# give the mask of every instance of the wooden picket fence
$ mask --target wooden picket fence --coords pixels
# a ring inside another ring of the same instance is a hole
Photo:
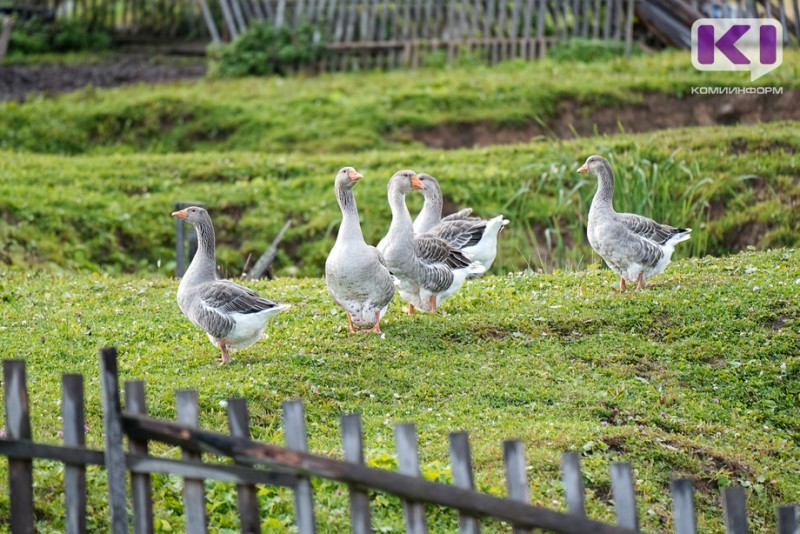
[[[458,530],[462,533],[478,533],[482,517],[506,521],[518,534],[537,528],[566,533],[624,534],[640,531],[630,462],[611,465],[612,491],[618,525],[603,523],[586,518],[582,477],[578,454],[566,453],[562,461],[562,475],[568,510],[567,514],[531,505],[522,441],[504,441],[504,460],[508,495],[505,499],[475,491],[469,442],[466,432],[450,434],[453,486],[421,479],[416,434],[413,423],[394,426],[399,472],[365,467],[360,416],[353,414],[341,416],[344,461],[308,453],[303,407],[299,400],[282,404],[286,447],[251,441],[245,398],[228,400],[229,434],[199,429],[198,392],[190,390],[176,392],[177,422],[161,420],[147,416],[144,382],[132,381],[124,383],[125,411],[121,409],[116,348],[100,350],[100,377],[103,404],[104,450],[86,449],[84,434],[84,383],[82,375],[66,374],[62,379],[63,446],[38,443],[32,437],[24,360],[4,360],[3,379],[7,437],[0,440],[0,456],[8,457],[11,533],[34,533],[33,459],[46,459],[64,462],[65,530],[68,534],[86,532],[86,465],[102,465],[107,471],[111,533],[120,534],[129,532],[129,501],[132,507],[133,532],[146,533],[154,531],[151,474],[164,473],[183,477],[183,501],[186,533],[208,532],[203,480],[218,480],[236,483],[241,532],[260,533],[262,516],[258,506],[256,485],[282,486],[293,489],[296,527],[300,534],[316,532],[312,478],[322,478],[345,483],[349,489],[351,532],[362,534],[372,532],[369,491],[376,491],[397,496],[403,501],[406,533],[427,533],[425,504],[439,505],[459,511]],[[676,534],[696,533],[691,480],[674,480],[671,485]],[[723,490],[724,518],[728,534],[748,533],[744,492],[739,486]],[[778,534],[798,534],[798,505],[789,505],[777,509]],[[148,442],[158,442],[181,447],[183,457],[178,460],[149,455]],[[201,452],[232,460],[234,464],[202,461]],[[130,475],[130,494],[126,482],[126,470]]]

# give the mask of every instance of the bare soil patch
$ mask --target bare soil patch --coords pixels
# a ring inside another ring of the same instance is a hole
[[[433,148],[452,149],[527,142],[539,136],[563,138],[601,134],[619,133],[621,128],[626,132],[635,133],[676,127],[748,124],[778,120],[800,120],[800,90],[787,90],[781,95],[690,95],[682,98],[664,93],[653,93],[646,95],[641,103],[596,108],[584,103],[565,101],[559,104],[557,116],[543,120],[543,124],[533,122],[523,126],[505,126],[488,121],[460,124],[443,124],[415,131],[414,138]]]

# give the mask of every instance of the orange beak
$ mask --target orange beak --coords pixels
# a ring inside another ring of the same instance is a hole
[[[588,172],[588,163],[584,163],[580,168],[578,168],[576,172],[579,173],[584,173]]]
[[[425,186],[421,181],[416,174],[414,176],[413,174],[411,181],[411,185],[412,189],[423,190],[425,189]]]
[[[351,181],[356,182],[363,178],[363,176],[354,169],[351,169],[348,176]]]
[[[183,209],[183,210],[173,212],[171,215],[174,217],[186,220],[187,216],[187,209]]]

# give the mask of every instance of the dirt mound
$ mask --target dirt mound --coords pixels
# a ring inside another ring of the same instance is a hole
[[[460,124],[441,124],[431,128],[421,129],[414,132],[414,138],[433,148],[451,149],[525,142],[540,136],[566,138],[598,134],[615,134],[622,130],[632,133],[687,126],[731,125],[739,123],[748,124],[778,120],[800,120],[800,90],[785,90],[782,95],[767,94],[691,95],[682,98],[662,93],[652,93],[645,96],[642,103],[594,108],[584,103],[565,101],[560,103],[555,117],[522,126],[504,126],[489,121]]]
[[[32,93],[54,94],[79,89],[89,85],[97,87],[110,87],[139,82],[152,83],[167,82],[180,79],[195,79],[203,77],[206,71],[205,59],[201,58],[154,56],[142,54],[117,56],[94,63],[77,63],[73,64],[49,63],[38,65],[0,65],[0,101],[14,100],[23,101]]]

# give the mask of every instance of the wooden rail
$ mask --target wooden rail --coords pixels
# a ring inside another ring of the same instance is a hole
[[[38,444],[32,437],[24,360],[3,361],[3,384],[8,438],[0,440],[0,455],[8,457],[11,506],[10,526],[13,533],[34,532],[32,459],[54,460],[66,463],[64,482],[67,533],[86,532],[86,465],[105,465],[108,476],[109,523],[113,534],[129,532],[129,510],[133,509],[133,532],[153,532],[154,524],[150,478],[153,473],[166,473],[183,477],[185,531],[192,533],[207,532],[207,521],[203,480],[212,479],[236,483],[242,532],[259,532],[263,514],[256,497],[257,484],[292,488],[295,498],[295,521],[300,534],[316,532],[312,478],[323,478],[345,483],[349,487],[351,528],[354,533],[371,533],[369,491],[379,491],[402,499],[407,533],[427,533],[426,505],[439,505],[459,511],[459,533],[478,533],[483,517],[507,521],[519,534],[539,527],[553,532],[615,534],[639,532],[639,525],[630,463],[614,463],[610,470],[618,525],[606,524],[586,518],[579,455],[572,453],[563,454],[562,473],[568,512],[563,513],[531,505],[523,442],[513,440],[503,443],[508,497],[502,498],[478,492],[474,488],[470,448],[466,432],[450,434],[453,486],[421,479],[415,426],[407,423],[394,426],[399,468],[397,472],[367,467],[364,463],[364,447],[360,417],[356,413],[341,416],[344,461],[308,453],[303,408],[299,400],[282,404],[286,446],[256,442],[251,439],[245,399],[228,400],[229,433],[212,432],[198,427],[198,393],[192,390],[176,392],[177,422],[156,419],[146,414],[144,382],[134,381],[124,383],[126,411],[121,408],[116,349],[102,349],[100,359],[105,444],[103,452],[84,448],[83,376],[65,374],[62,381],[63,446]],[[671,484],[676,534],[696,533],[691,481],[675,479]],[[748,532],[743,488],[733,487],[722,491],[726,532],[732,534]],[[798,506],[792,505],[777,508],[778,534],[797,534]],[[177,446],[183,451],[181,460],[154,457],[147,451],[150,440]],[[202,461],[201,453],[234,460],[234,464]],[[130,475],[130,492],[126,480],[126,470]]]

